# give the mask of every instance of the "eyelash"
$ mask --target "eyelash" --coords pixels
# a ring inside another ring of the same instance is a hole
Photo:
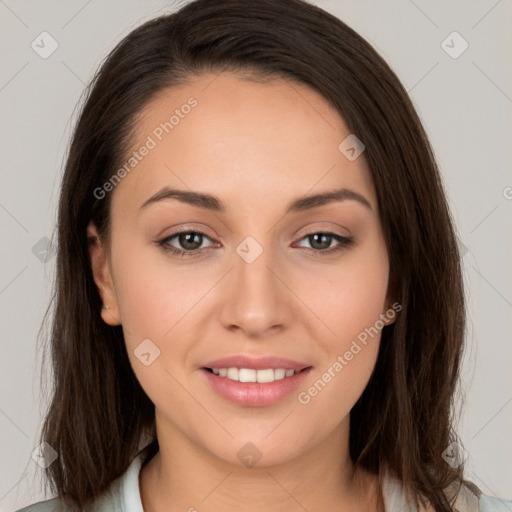
[[[212,247],[208,247],[200,249],[190,250],[178,249],[172,246],[168,245],[169,241],[181,234],[197,234],[212,240],[209,236],[202,232],[197,230],[183,230],[175,233],[158,241],[158,246],[167,254],[173,254],[180,257],[195,257],[201,255]],[[304,248],[307,250],[317,254],[314,256],[324,256],[336,253],[350,246],[354,243],[354,239],[351,237],[346,237],[327,231],[314,231],[304,235],[300,240],[310,237],[316,234],[326,235],[340,242],[336,246],[325,249]]]

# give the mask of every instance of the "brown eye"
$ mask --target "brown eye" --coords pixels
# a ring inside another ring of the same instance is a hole
[[[184,231],[176,233],[159,241],[158,244],[165,252],[173,253],[182,256],[194,256],[201,253],[210,247],[201,247],[205,239],[212,240],[205,233],[189,230],[191,231]],[[170,243],[176,238],[175,244]]]
[[[180,233],[177,237],[178,242],[183,249],[188,250],[194,250],[199,248],[202,244],[202,239],[203,235],[199,233],[193,232],[187,233]]]
[[[335,233],[325,232],[314,232],[316,233],[311,233],[302,238],[302,240],[308,240],[310,247],[300,246],[312,250],[318,253],[332,253],[344,249],[350,245],[355,241],[351,238],[345,237]],[[332,241],[338,241],[337,245],[332,246]]]

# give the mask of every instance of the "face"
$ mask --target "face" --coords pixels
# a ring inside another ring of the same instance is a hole
[[[122,325],[130,360],[139,382],[156,407],[158,433],[171,439],[184,438],[215,457],[240,465],[246,452],[255,451],[269,465],[289,460],[348,429],[349,412],[365,388],[376,363],[382,326],[393,321],[388,293],[388,260],[373,184],[363,155],[351,160],[337,147],[350,133],[334,107],[305,85],[278,80],[262,84],[227,73],[195,77],[189,84],[164,91],[138,117],[134,148],[137,162],[111,192],[111,252],[98,245],[91,252],[96,282],[108,310],[101,311],[105,323]],[[204,368],[245,368],[238,375],[239,380],[277,378],[276,382],[234,382],[235,370],[222,377]],[[208,200],[196,197],[154,196],[165,188],[214,196]],[[306,201],[309,196],[342,190],[329,200]],[[210,363],[231,356],[247,356],[247,360],[221,362],[216,367]],[[279,369],[305,370],[282,379]]]

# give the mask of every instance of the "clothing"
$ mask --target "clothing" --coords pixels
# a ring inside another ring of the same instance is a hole
[[[144,512],[141,501],[139,486],[139,475],[142,464],[146,456],[146,447],[138,453],[125,473],[112,483],[107,492],[95,501],[85,512]],[[467,487],[463,487],[463,491],[460,492],[454,508],[461,512],[512,512],[512,500],[502,500],[498,498],[485,495],[481,495],[479,500]],[[384,470],[382,476],[382,490],[386,512],[419,512],[416,507],[408,504],[400,481]],[[64,506],[60,504],[57,498],[36,503],[15,512],[65,512]]]

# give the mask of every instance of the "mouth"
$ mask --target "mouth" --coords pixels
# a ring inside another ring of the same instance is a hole
[[[211,368],[207,367],[203,367],[203,369],[222,378],[243,383],[270,383],[281,380],[290,378],[299,373],[303,372],[313,367],[310,366],[296,369],[278,368],[267,368],[259,369],[249,368],[227,367],[221,368],[215,367]]]
[[[257,369],[251,368],[225,367],[202,367],[200,370],[209,388],[222,398],[233,404],[246,407],[263,407],[277,404],[292,395],[300,385],[304,385],[313,368],[311,365],[303,368],[261,368]]]

